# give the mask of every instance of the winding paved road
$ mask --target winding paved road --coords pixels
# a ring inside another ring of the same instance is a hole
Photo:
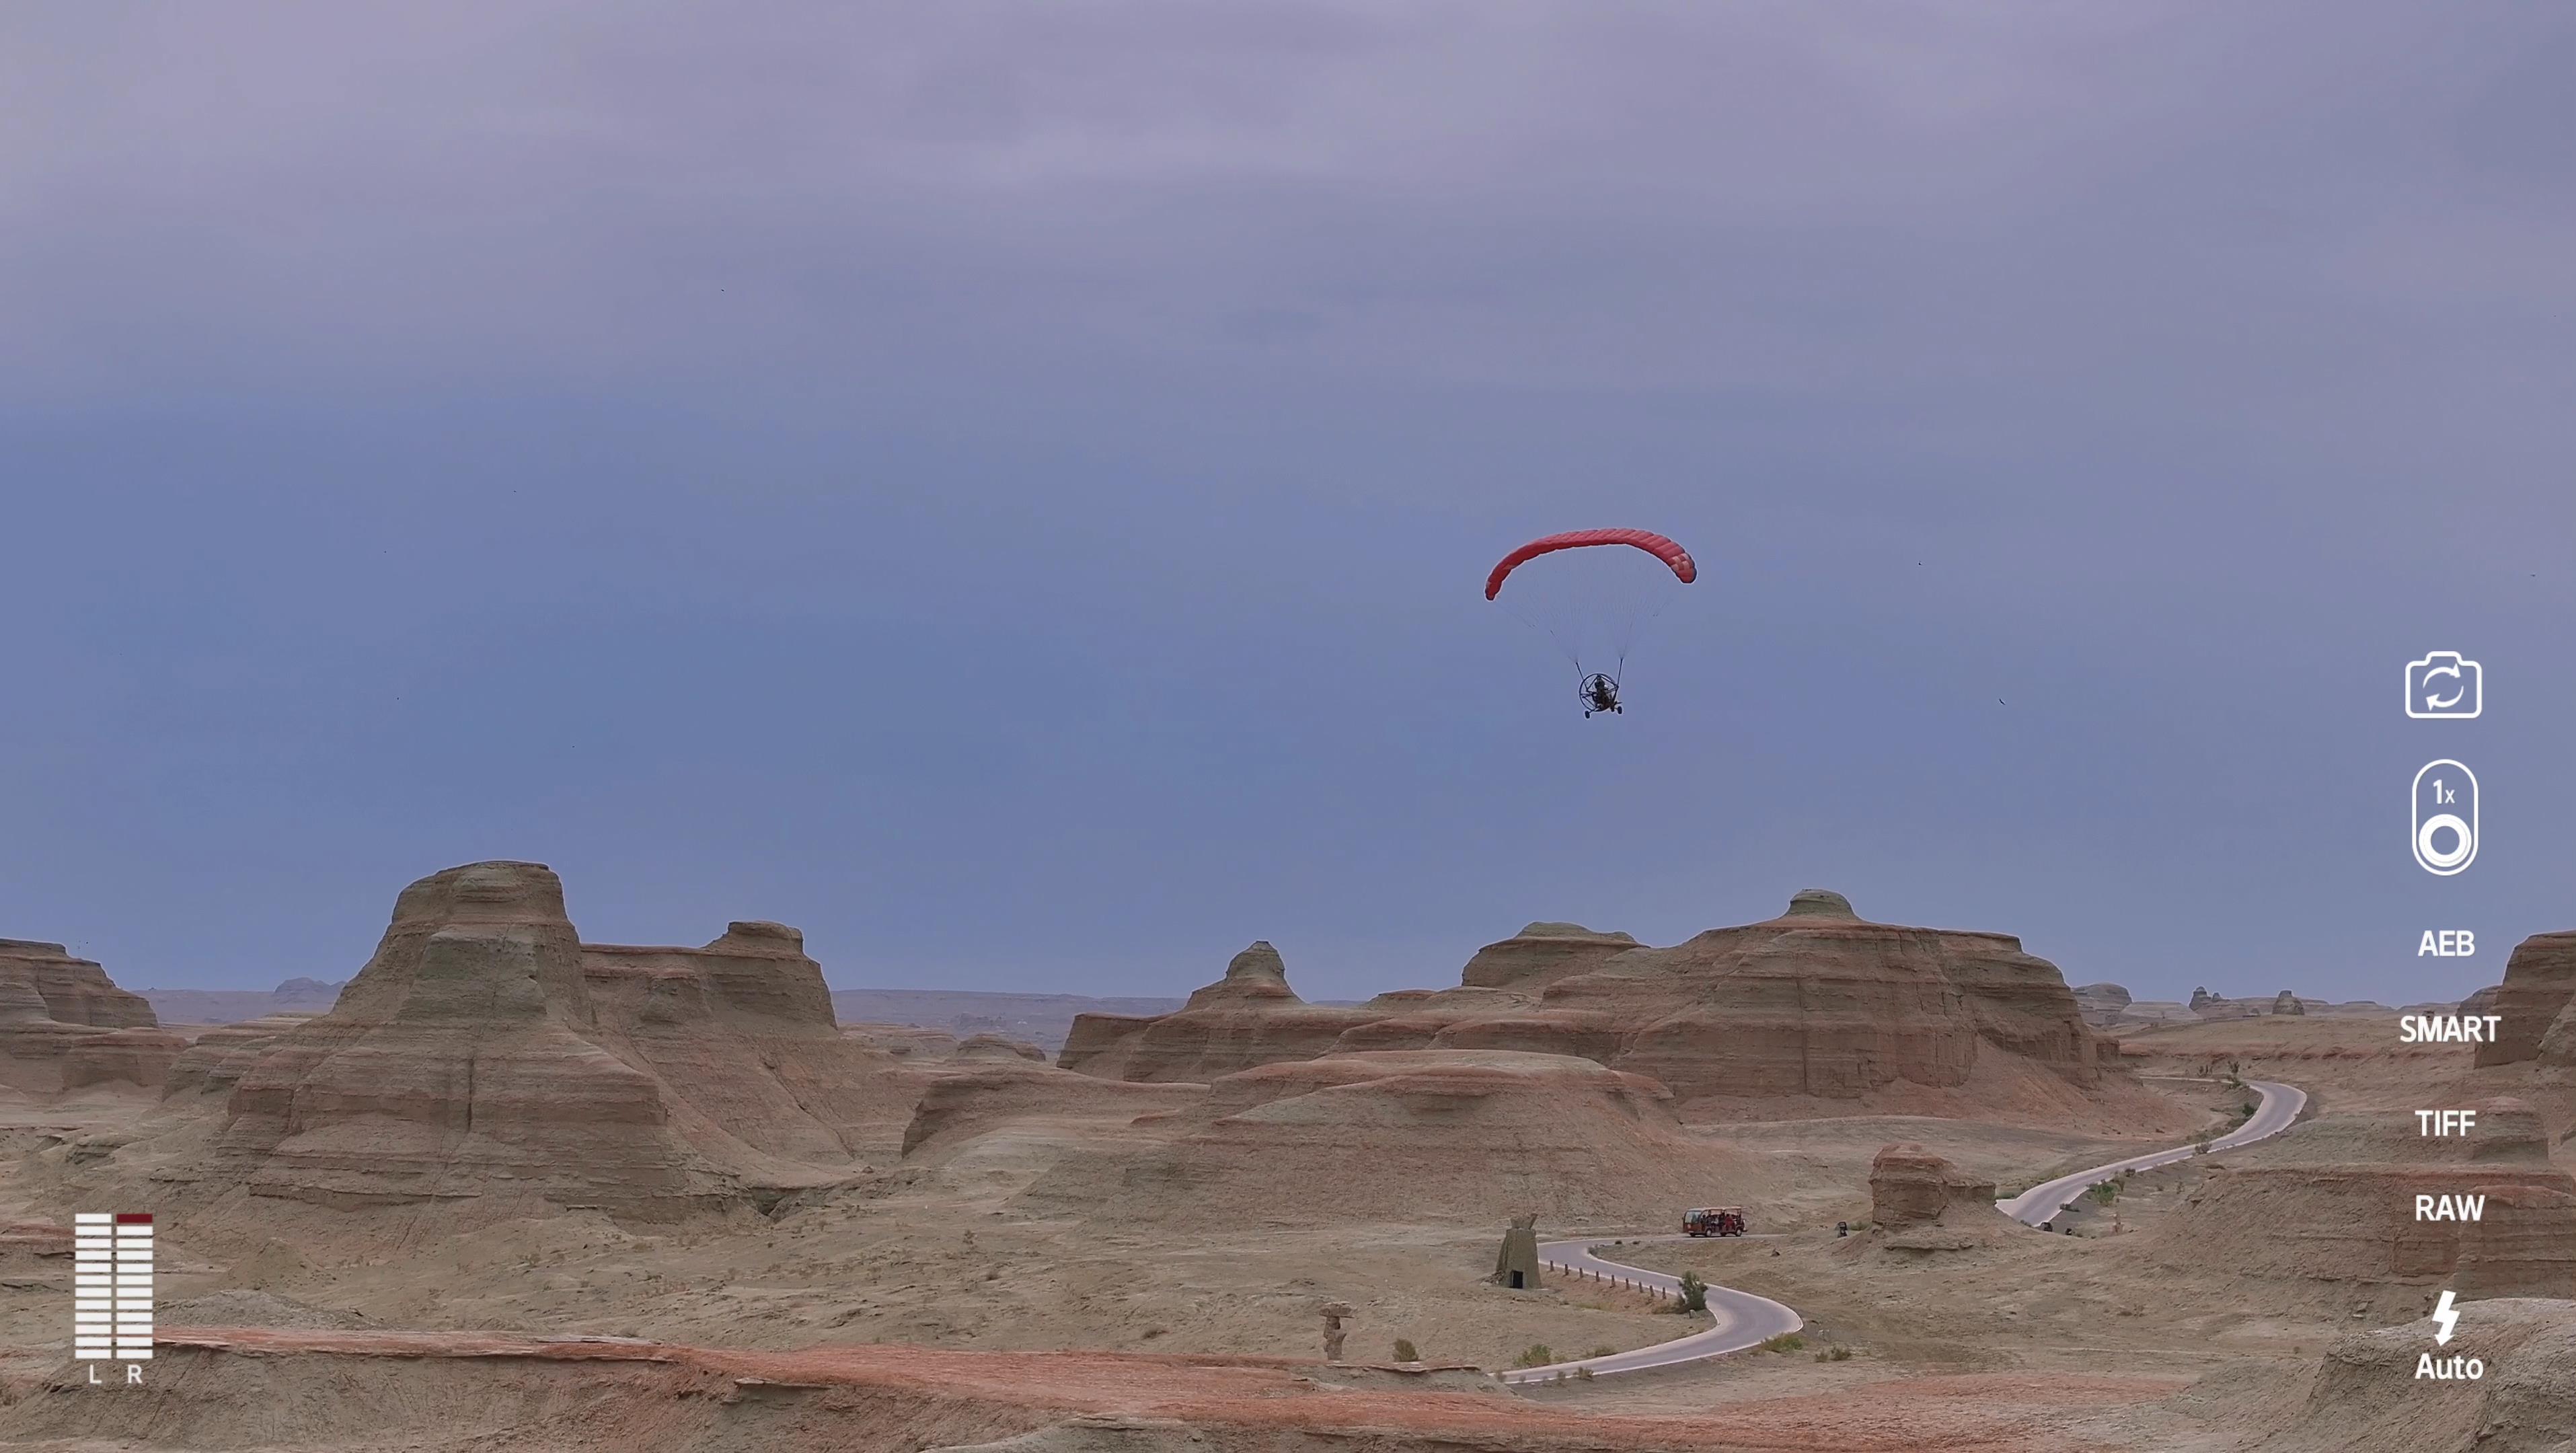
[[[1618,1353],[1502,1373],[1506,1384],[1542,1382],[1587,1371],[1596,1376],[1671,1367],[1750,1349],[1775,1336],[1798,1331],[1804,1324],[1797,1311],[1777,1301],[1729,1288],[1709,1286],[1705,1297],[1715,1325],[1676,1339]],[[1997,1204],[1999,1210],[2028,1226],[2043,1224],[2094,1185],[2114,1178],[2125,1170],[2143,1170],[2190,1158],[2199,1153],[2196,1143],[2134,1157],[2057,1178]],[[1580,1274],[1669,1296],[1679,1294],[1679,1279],[1669,1274],[1609,1261],[1593,1253],[1611,1241],[1683,1241],[1683,1235],[1658,1236],[1567,1239],[1542,1242],[1538,1252],[1543,1267],[1564,1274]],[[2247,1081],[2261,1098],[2256,1113],[2240,1128],[2210,1141],[2213,1154],[2261,1140],[2290,1127],[2307,1103],[2304,1091],[2276,1082]]]
[[[1998,1208],[2016,1220],[2035,1227],[2048,1221],[2092,1187],[2112,1179],[2124,1171],[2149,1169],[2191,1158],[2199,1153],[2196,1143],[2099,1166],[2046,1182],[2009,1200],[1997,1201]],[[2210,1141],[2210,1152],[2216,1153],[2264,1139],[2290,1127],[2304,1107],[2308,1096],[2296,1087],[2274,1082],[2246,1081],[2246,1085],[2261,1096],[2257,1111],[2242,1127]]]

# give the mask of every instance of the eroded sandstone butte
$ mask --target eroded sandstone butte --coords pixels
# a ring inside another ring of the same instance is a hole
[[[1959,1207],[1990,1218],[1995,1215],[1996,1184],[1969,1176],[1945,1158],[1917,1143],[1897,1143],[1883,1147],[1874,1157],[1869,1181],[1874,1225],[1891,1229],[1939,1222]]]
[[[1235,956],[1221,979],[1194,992],[1181,1010],[1158,1016],[1083,1014],[1075,1019],[1058,1062],[1062,1067],[1108,1078],[1152,1082],[1203,1082],[1263,1064],[1313,1058],[1330,1051],[1344,1031],[1382,1016],[1379,1010],[1310,1005],[1289,986],[1281,956],[1267,941],[1257,941]]]
[[[35,1094],[49,1094],[96,1085],[123,1083],[147,1088],[160,1086],[187,1040],[161,1029],[147,1001],[115,985],[98,963],[72,956],[62,944],[0,938],[0,1086]]]
[[[2532,935],[2521,942],[2510,955],[2502,983],[2494,988],[2491,1012],[2501,1016],[2495,1041],[2477,1046],[2475,1064],[2485,1067],[2537,1060],[2558,1065],[2576,1064],[2576,1023],[2567,1016],[2571,1001],[2576,999],[2576,930]]]
[[[256,1054],[247,1066],[211,1059],[208,1076],[236,1075],[207,1178],[262,1194],[343,1206],[523,1195],[641,1215],[663,1215],[834,1178],[874,1141],[892,1149],[909,1106],[910,1085],[891,1058],[837,1032],[819,971],[792,929],[740,923],[703,949],[582,946],[566,913],[560,880],[542,864],[493,861],[449,869],[405,888],[376,952],[327,1013],[233,1046]]]
[[[1908,1099],[1912,1091],[1959,1091],[1961,1104],[2003,1104],[2041,1115],[2069,1106],[2118,1075],[2115,1043],[2092,1032],[2059,971],[2008,935],[1905,927],[1864,921],[1838,893],[1804,890],[1777,919],[1709,931],[1671,948],[1644,947],[1570,925],[1542,924],[1480,952],[1458,989],[1391,993],[1346,1011],[1303,1005],[1275,972],[1275,954],[1258,974],[1232,972],[1176,1015],[1079,1023],[1061,1063],[1094,1074],[1133,1079],[1209,1078],[1255,1066],[1339,1054],[1419,1049],[1496,1050],[1575,1056],[1662,1081],[1688,1107],[1800,1097],[1946,1111],[1947,1101]]]

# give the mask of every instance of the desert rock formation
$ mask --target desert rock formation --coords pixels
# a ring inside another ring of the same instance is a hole
[[[160,1086],[186,1040],[161,1029],[148,1002],[116,986],[98,963],[72,956],[62,944],[0,938],[0,1086],[40,1095],[102,1084],[123,1083],[148,1088]]]
[[[2256,1453],[2423,1453],[2428,1450],[2564,1448],[2559,1435],[2576,1425],[2576,1382],[2566,1371],[2576,1360],[2576,1308],[2563,1301],[2534,1298],[2488,1302],[2458,1321],[2453,1341],[2436,1349],[2430,1319],[2348,1335],[2330,1346],[2303,1398],[2268,1436],[2246,1446]],[[2470,1379],[2418,1380],[2419,1361],[2428,1353],[2478,1359],[2485,1375]]]
[[[2211,1169],[2178,1216],[2156,1233],[2158,1259],[2168,1265],[2214,1257],[2244,1274],[2331,1283],[2444,1284],[2469,1297],[2576,1296],[2576,1178],[2551,1166],[2543,1120],[2529,1103],[2499,1096],[2478,1104],[2476,1130],[2463,1139],[2426,1142],[2421,1155],[2441,1157],[2430,1161]],[[2412,1212],[2417,1195],[2484,1196],[2484,1213],[2477,1221],[2417,1221]]]
[[[214,1150],[214,1179],[266,1194],[340,1206],[461,1200],[508,1193],[647,1216],[727,1203],[748,1192],[826,1182],[875,1142],[892,1151],[913,1090],[891,1059],[839,1035],[818,969],[792,929],[746,922],[702,949],[582,946],[565,912],[560,880],[541,864],[492,862],[445,870],[405,889],[380,947],[327,1014],[286,1027],[240,1070]]]
[[[2495,990],[2492,1011],[2502,1016],[2496,1042],[2479,1046],[2474,1062],[2482,1067],[2538,1060],[2554,1064],[2576,1064],[2576,1025],[2562,1026],[2562,1018],[2576,992],[2576,932],[2562,931],[2533,935],[2518,945],[2509,957],[2503,981]]]
[[[1085,1016],[1059,1063],[1091,1074],[1142,1080],[1212,1079],[1256,1066],[1338,1055],[1434,1049],[1574,1056],[1662,1082],[1686,1105],[1714,1109],[1791,1097],[1850,1102],[1919,1088],[1962,1090],[1981,1075],[1980,1096],[2040,1107],[2069,1107],[2102,1086],[2118,1045],[2093,1034],[2055,965],[2027,954],[2010,935],[1900,927],[1862,920],[1839,893],[1806,889],[1775,920],[1707,932],[1672,948],[1648,948],[1570,925],[1539,924],[1479,952],[1454,990],[1392,992],[1350,1010],[1310,1006],[1293,996],[1266,945],[1257,945],[1181,1012],[1147,1020]]]
[[[2130,992],[2121,984],[2105,982],[2077,987],[2072,990],[2079,1012],[2088,1024],[2098,1028],[2109,1027],[2117,1022],[2133,1001]]]
[[[1472,988],[1539,988],[1569,975],[1591,971],[1618,954],[1640,946],[1637,940],[1623,932],[1597,932],[1573,923],[1543,921],[1530,923],[1517,934],[1479,949],[1462,971],[1461,984]]]
[[[0,1022],[22,1022],[30,1018],[105,1029],[157,1027],[158,1021],[147,1001],[116,986],[98,963],[71,956],[62,944],[0,938]]]
[[[1899,1143],[1886,1146],[1874,1157],[1869,1181],[1873,1224],[1891,1229],[1941,1221],[1955,1207],[1971,1208],[1992,1215],[1996,1198],[1994,1182],[1973,1180],[1945,1158],[1919,1144]]]
[[[314,1016],[308,1013],[278,1013],[235,1024],[218,1026],[201,1031],[170,1068],[164,1093],[171,1097],[216,1092],[228,1094],[241,1078],[275,1042],[278,1037]]]
[[[1309,1005],[1288,984],[1281,956],[1267,941],[1257,941],[1235,956],[1221,979],[1194,992],[1180,1011],[1158,1016],[1083,1014],[1074,1021],[1058,1063],[1063,1067],[1105,1077],[1140,1081],[1204,1083],[1228,1074],[1273,1062],[1310,1059],[1329,1051],[1344,1031],[1382,1016],[1372,1010]]]

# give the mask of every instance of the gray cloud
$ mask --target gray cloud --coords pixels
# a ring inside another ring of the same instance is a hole
[[[744,912],[800,918],[856,977],[1094,975],[1104,988],[1184,987],[1249,936],[1317,946],[1329,990],[1438,978],[1423,954],[1566,913],[1672,937],[1826,881],[1876,912],[2025,930],[2078,974],[2186,990],[2194,973],[2307,974],[2404,997],[2384,915],[2433,911],[2375,847],[2374,784],[2419,745],[2375,720],[2390,662],[2437,644],[2487,652],[2520,703],[2487,736],[2521,793],[2480,899],[2494,931],[2566,926],[2544,899],[2576,861],[2534,826],[2576,802],[2549,763],[2569,505],[2575,21],[2505,4],[1784,4],[16,6],[0,31],[0,443],[29,490],[8,644],[0,932],[91,938],[146,979],[259,982],[273,942],[300,973],[343,967],[402,878],[487,852],[557,858],[609,934],[686,936]],[[1472,598],[1483,561],[1513,538],[1596,518],[1666,524],[1711,562],[1622,736],[1558,737],[1562,684]],[[1638,827],[1604,801],[1680,803]]]

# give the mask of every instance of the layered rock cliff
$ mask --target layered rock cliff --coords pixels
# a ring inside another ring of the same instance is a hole
[[[72,956],[62,944],[0,938],[0,1086],[41,1095],[108,1083],[157,1088],[187,1041],[160,1028],[147,1001],[116,986],[98,963]]]
[[[523,1195],[641,1215],[666,1215],[835,1177],[873,1140],[892,1150],[910,1101],[892,1058],[838,1034],[818,969],[792,929],[740,923],[703,949],[583,947],[566,913],[560,880],[539,863],[489,862],[446,870],[404,889],[378,950],[326,1013],[264,1036],[249,1034],[191,1068],[198,1084],[234,1079],[209,1178],[268,1195],[343,1206]]]
[[[2570,1000],[2576,998],[2576,930],[2536,934],[2519,943],[2510,956],[2502,983],[2494,988],[2491,1012],[2501,1015],[2497,1040],[2478,1046],[2474,1063],[2483,1067],[2533,1061],[2576,1065],[2576,1023],[2567,1023]]]
[[[1807,889],[1775,920],[1706,932],[1667,949],[1566,925],[1542,923],[1478,952],[1455,990],[1394,992],[1351,1009],[1326,1009],[1296,1000],[1266,945],[1257,945],[1178,1014],[1078,1022],[1061,1064],[1090,1073],[1125,1079],[1206,1079],[1260,1065],[1342,1054],[1428,1049],[1493,1050],[1579,1057],[1663,1082],[1686,1105],[1802,1098],[1843,1101],[1882,1098],[1900,1109],[1907,1089],[1971,1091],[2043,1113],[2095,1091],[2116,1068],[2115,1045],[2092,1032],[2059,971],[2008,935],[1905,927],[1862,920],[1839,893]]]
[[[1222,978],[1194,992],[1181,1010],[1161,1016],[1081,1015],[1074,1020],[1058,1065],[1107,1078],[1152,1082],[1203,1082],[1263,1064],[1313,1058],[1330,1050],[1343,1032],[1382,1016],[1374,1010],[1309,1005],[1289,987],[1281,957],[1267,941],[1257,941],[1234,957]]]

